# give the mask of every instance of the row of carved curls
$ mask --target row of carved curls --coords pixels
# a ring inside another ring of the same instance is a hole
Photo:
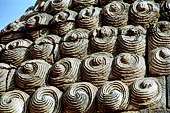
[[[94,113],[98,110],[101,112],[111,112],[119,110],[126,110],[129,104],[130,104],[140,109],[141,108],[148,108],[154,105],[159,101],[162,96],[162,89],[161,85],[157,79],[153,78],[149,77],[151,78],[144,78],[138,79],[131,84],[131,88],[129,91],[129,87],[124,83],[120,81],[109,81],[107,82],[99,89],[90,83],[86,82],[80,82],[72,84],[64,93],[55,87],[51,86],[47,86],[39,88],[35,92],[31,97],[29,102],[28,104],[29,96],[29,95],[24,92],[19,90],[15,90],[4,93],[1,97],[0,102],[0,112],[3,113],[11,112],[14,113],[24,113],[29,109],[30,113],[63,113],[61,112],[70,113]],[[131,93],[128,92],[131,91]],[[29,106],[29,108],[26,107]]]

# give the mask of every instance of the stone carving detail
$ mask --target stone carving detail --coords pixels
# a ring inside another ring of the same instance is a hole
[[[87,7],[89,8],[85,8],[80,11],[77,18],[76,23],[77,27],[78,27],[90,30],[94,29],[99,26],[100,26],[100,14],[101,8],[95,7]]]
[[[114,1],[119,1],[123,2],[123,0],[99,0],[99,5],[103,7],[104,6]]]
[[[99,109],[98,110],[102,113],[109,112],[113,112],[117,110],[125,110],[127,108],[129,101],[129,90],[127,85],[120,81],[108,81],[110,82],[106,82],[99,90],[97,96],[97,100]]]
[[[146,70],[145,61],[143,57],[135,54],[126,53],[122,53],[115,57],[115,58],[113,62],[113,67],[112,69],[113,73],[111,77],[112,81],[114,79],[118,79],[127,84],[128,85],[129,85],[138,78],[143,78],[145,76]]]
[[[72,9],[78,12],[83,9],[89,7],[96,6],[98,2],[98,0],[73,0],[72,7]]]
[[[51,0],[41,0],[43,1],[36,2],[35,7],[34,5],[33,10],[38,12],[49,13],[50,11],[50,6]]]
[[[97,87],[101,87],[108,79],[110,74],[112,62],[113,59],[106,55],[106,56],[101,55],[99,54],[95,54],[97,55],[92,55],[88,57],[83,61],[82,66],[82,70],[81,68],[82,74],[82,78],[83,80],[91,83]]]
[[[71,86],[65,93],[63,96],[63,101],[65,113],[94,113],[96,112],[95,97],[96,93],[98,89],[90,83],[86,82],[79,82],[81,83],[76,83]]]
[[[170,22],[164,21],[159,21],[158,23],[149,30],[148,37],[148,51],[150,51],[157,48],[158,47],[165,47],[170,45]]]
[[[165,1],[161,4],[160,13],[162,20],[170,21],[170,16],[169,18],[170,12],[170,0],[163,0],[161,1]],[[162,0],[158,0],[160,1]]]
[[[120,36],[118,36],[117,46],[117,50],[119,53],[123,53],[123,52],[127,53],[131,53],[141,55],[145,55],[146,43],[146,31],[143,27],[139,26],[127,25],[127,26],[120,28]]]
[[[115,45],[117,37],[118,31],[116,28],[108,26],[104,26],[102,27],[98,27],[90,32],[90,50],[92,53],[99,52],[103,52],[114,53],[115,51]]]
[[[33,95],[30,101],[29,107],[30,109],[30,113],[62,113],[61,101],[62,93],[60,90],[55,87],[51,86],[45,86],[47,87],[42,87],[36,90],[36,91]]]
[[[70,7],[72,0],[51,0],[51,4],[50,5],[51,9],[51,13],[54,14],[58,13],[67,9]]]
[[[130,6],[129,13],[129,22],[134,25],[140,25],[144,27],[144,28],[148,28],[151,26],[149,25],[155,24],[158,20],[159,16],[159,12],[160,8],[159,9],[159,4],[156,3],[151,1],[136,1]]]
[[[78,13],[74,11],[69,10],[65,10],[65,11],[60,12],[56,14],[52,20],[51,24],[53,25],[53,29],[52,27],[53,33],[54,33],[61,36],[65,35],[65,34],[74,28],[75,28],[75,19]]]
[[[51,74],[49,79],[49,83],[52,85],[53,85],[63,91],[67,91],[65,90],[68,89],[71,85],[77,81],[78,81],[80,72],[79,74],[80,69],[79,67],[81,63],[82,62],[78,59],[74,58],[64,58],[58,61],[52,66],[51,70]]]
[[[150,75],[153,76],[161,76],[170,75],[170,49],[165,47],[161,47],[156,49],[155,49],[150,52],[149,57],[149,67]]]
[[[61,38],[55,35],[46,35],[46,36],[36,39],[32,46],[30,48],[30,56],[34,59],[42,59],[50,63],[54,63],[58,58],[59,60],[59,45]]]
[[[123,3],[125,2],[117,1],[113,1],[113,2],[105,6],[102,11],[103,23],[105,25],[107,25],[115,27],[121,27],[127,25],[128,19],[129,4]]]
[[[26,61],[22,63],[20,67],[18,69],[16,73],[16,84],[23,90],[29,94],[31,94],[38,88],[42,86],[45,86],[46,84],[46,80],[49,73],[49,68],[50,70],[51,65],[50,65],[46,62],[43,60],[29,60],[31,61]]]
[[[3,94],[0,98],[0,112],[3,113],[27,113],[27,103],[29,96],[29,95],[22,91],[18,90],[12,90],[14,91],[9,91]]]
[[[162,93],[162,89],[161,85],[157,79],[155,78],[151,78],[151,77],[149,78],[144,78],[138,79],[132,84],[131,91],[131,104],[136,107],[138,108],[142,108],[145,109],[143,108],[153,107],[156,103],[157,102],[161,99]]]
[[[25,39],[18,39],[16,40],[15,40],[7,44],[4,51],[2,53],[2,61],[3,61],[15,67],[21,66],[20,65],[23,61],[27,59],[29,54],[28,53],[28,47],[33,43],[29,40]]]
[[[44,35],[48,34],[48,31],[50,31],[46,28],[44,27],[48,26],[50,21],[52,20],[53,16],[50,15],[45,13],[37,13],[39,14],[35,14],[29,17],[26,22],[26,26],[27,30],[26,34],[27,34],[30,39],[31,37],[31,40],[34,40]]]
[[[11,69],[11,68],[8,64],[2,63],[0,63],[0,94],[9,90],[11,90],[15,88],[14,78],[15,70],[16,69]]]
[[[70,57],[77,58],[81,59],[87,55],[88,44],[89,40],[88,39],[88,35],[89,31],[85,29],[75,29],[67,33],[63,39],[62,38],[62,42],[60,46],[61,53],[62,57]]]

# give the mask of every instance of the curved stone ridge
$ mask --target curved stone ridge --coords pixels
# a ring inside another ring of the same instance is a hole
[[[143,27],[139,26],[127,25],[127,26],[120,28],[120,36],[118,36],[117,43],[117,49],[118,53],[130,53],[134,54],[143,55],[143,56],[145,55],[146,43],[146,31]]]
[[[65,35],[66,33],[75,28],[75,19],[78,13],[74,11],[70,10],[67,10],[60,12],[55,15],[52,20],[51,23],[53,27],[52,30],[54,34],[61,36]]]
[[[73,0],[72,3],[72,9],[78,12],[83,9],[89,7],[96,6],[98,2],[98,0]]]
[[[113,1],[113,2],[105,6],[102,11],[103,23],[105,25],[107,25],[115,27],[122,27],[126,25],[127,25],[128,19],[129,4],[123,3],[125,2],[117,1]]]
[[[62,57],[70,57],[77,58],[81,59],[87,55],[88,44],[89,40],[88,39],[88,35],[89,31],[85,29],[82,29],[78,28],[80,29],[75,29],[67,33],[63,39],[62,38],[62,42],[60,46],[61,54]]]
[[[160,11],[161,19],[163,20],[170,21],[170,16],[169,18],[170,12],[170,0],[162,0],[163,2],[161,5]],[[160,1],[161,0],[159,0],[159,1]]]
[[[79,69],[81,62],[79,59],[73,58],[64,58],[58,61],[52,66],[51,70],[51,74],[49,78],[49,82],[52,86],[53,85],[61,90],[66,91],[66,89],[67,89],[74,83],[78,81],[80,74],[80,67]]]
[[[82,64],[82,70],[81,68],[82,73],[82,76],[83,80],[89,82],[98,87],[101,87],[108,79],[110,74],[112,62],[113,59],[106,55],[103,55],[99,53],[100,54],[92,55],[91,55],[84,60]]]
[[[90,32],[90,41],[89,39],[90,45],[90,50],[92,53],[99,52],[103,52],[114,53],[116,49],[115,46],[116,41],[117,37],[118,31],[116,28],[108,26],[104,26],[102,27],[98,27]]]
[[[16,69],[11,69],[11,66],[7,65],[9,64],[4,63],[0,63],[0,94],[7,91],[15,88],[14,78],[15,70]]]
[[[89,8],[85,8],[80,11],[77,18],[76,23],[77,27],[86,29],[90,30],[94,29],[99,26],[100,26],[100,14],[101,8],[95,7],[87,7]]]
[[[51,0],[50,7],[51,9],[50,10],[52,14],[55,14],[65,10],[69,8],[71,4],[72,0]]]
[[[11,42],[10,42],[5,46],[5,50],[2,52],[2,56],[1,57],[2,61],[12,65],[15,67],[16,67],[20,66],[23,61],[27,59],[29,54],[28,53],[28,47],[33,43],[29,40],[25,39],[19,39],[15,40]]]
[[[96,93],[98,89],[90,83],[86,82],[79,82],[81,83],[76,83],[71,86],[65,93],[63,96],[63,99],[64,109],[66,113],[94,113],[96,112],[95,97]]]
[[[22,91],[18,90],[12,90],[14,91],[9,91],[3,94],[0,98],[0,112],[3,113],[27,113],[27,106],[29,95]]]
[[[150,52],[152,50],[157,48],[158,47],[165,47],[170,45],[170,22],[166,21],[159,21],[158,23],[149,30],[148,37],[148,51]]]
[[[51,65],[50,65],[46,62],[43,60],[31,60],[23,62],[19,68],[18,69],[16,73],[16,84],[23,90],[29,94],[31,94],[38,88],[42,86],[45,86],[46,84],[46,80],[49,73],[49,68],[50,70]]]
[[[159,15],[159,11],[160,9],[159,4],[156,3],[152,1],[136,1],[132,4],[131,5],[129,11],[129,22],[134,25],[140,25],[144,27],[145,28],[149,28],[151,24],[152,25],[154,24],[158,21]]]
[[[138,79],[132,84],[131,93],[131,101],[132,105],[138,108],[141,108],[152,107],[158,103],[155,102],[157,102],[161,99],[162,93],[162,89],[161,85],[157,79],[155,78],[149,77],[151,78],[146,78]]]
[[[61,104],[62,92],[58,89],[56,87],[50,86],[45,86],[47,87],[42,87],[36,90],[36,91],[33,95],[30,101],[29,110],[30,108],[30,113],[55,113],[53,112],[58,113],[62,113],[62,108]]]
[[[111,77],[112,81],[113,79],[117,79],[120,80],[129,85],[130,84],[138,78],[142,78],[144,77],[146,72],[146,68],[145,61],[143,57],[139,55],[127,53],[122,53],[115,57],[115,59],[113,61],[113,66],[112,70],[113,72]]]
[[[101,112],[113,112],[117,110],[126,110],[127,107],[129,103],[129,89],[127,85],[120,81],[108,81],[110,82],[106,82],[99,90],[97,96],[97,100],[99,109],[97,109]]]
[[[153,76],[165,76],[170,74],[170,49],[165,47],[161,47],[156,49],[155,49],[150,52],[149,57],[149,65],[150,75]]]
[[[47,36],[41,37],[39,38],[34,41],[33,45],[29,48],[30,52],[30,56],[34,59],[42,59],[50,63],[54,63],[58,58],[59,60],[60,55],[59,54],[59,44],[61,39],[62,38],[56,35],[45,35]]]

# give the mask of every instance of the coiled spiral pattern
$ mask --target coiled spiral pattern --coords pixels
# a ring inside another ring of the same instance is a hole
[[[142,108],[151,107],[151,106],[153,107],[156,103],[157,102],[159,101],[162,95],[162,89],[161,85],[157,79],[155,78],[149,77],[151,78],[146,78],[138,79],[132,84],[131,91],[131,101],[132,105],[138,108]]]
[[[76,25],[80,28],[82,28],[90,30],[94,29],[99,26],[100,26],[100,14],[101,8],[95,7],[90,7],[82,9],[79,13],[76,21]]]
[[[170,16],[169,18],[170,12],[170,0],[168,0],[164,1],[161,5],[160,11],[161,19],[163,20],[170,21]]]
[[[18,39],[16,40],[15,40],[11,42],[6,45],[6,49],[2,52],[2,60],[7,63],[13,65],[15,67],[16,67],[20,66],[22,62],[28,58],[28,52],[27,48],[32,44],[32,42],[26,39]]]
[[[82,70],[82,78],[86,81],[91,83],[97,87],[101,87],[108,79],[110,74],[112,62],[113,59],[107,56],[104,56],[99,54],[99,55],[94,56],[90,56],[86,58],[83,62],[81,72]]]
[[[89,31],[85,29],[77,29],[73,30],[67,33],[63,39],[61,45],[60,43],[60,48],[62,56],[63,57],[71,57],[81,59],[87,55],[88,44],[89,40],[88,39],[88,35]]]
[[[154,24],[158,21],[159,15],[159,11],[160,9],[159,4],[152,1],[136,1],[130,6],[129,13],[129,22],[134,25],[140,25],[145,28],[149,28],[151,24],[152,25]]]
[[[67,10],[60,12],[55,15],[51,22],[51,23],[53,26],[53,32],[57,35],[62,36],[64,35],[71,30],[75,28],[75,19],[78,13],[74,11],[70,10]]]
[[[79,76],[80,72],[79,74],[79,70],[80,68],[79,67],[81,63],[82,62],[78,59],[74,58],[64,58],[60,60],[55,63],[51,69],[51,74],[49,80],[50,84],[53,85],[63,91],[64,91],[68,88],[74,83],[78,80]]]
[[[51,86],[45,86],[47,87],[42,87],[36,90],[36,91],[33,95],[30,101],[29,110],[30,108],[30,113],[62,113],[61,101],[62,93],[60,90],[55,87]]]
[[[116,28],[107,26],[102,26],[104,27],[98,27],[95,29],[91,31],[90,36],[90,51],[91,49],[92,53],[99,52],[103,52],[114,53],[115,51],[115,45],[117,37],[118,31]]]
[[[112,71],[113,69],[113,75],[112,73],[111,79],[118,79],[127,84],[128,85],[132,83],[132,82],[138,78],[142,78],[144,77],[146,72],[146,68],[145,61],[143,57],[135,54],[126,53],[122,53],[115,57],[115,58],[113,62],[113,66]]]
[[[42,59],[50,63],[54,63],[54,61],[56,61],[59,57],[59,43],[61,39],[62,38],[56,35],[46,35],[46,36],[36,39],[32,46],[31,46],[29,50],[30,50],[30,54],[33,59]]]
[[[129,101],[129,90],[127,85],[120,81],[108,81],[110,82],[106,82],[99,90],[97,94],[97,99],[99,110],[100,112],[104,111],[102,112],[110,112],[108,111],[112,112],[118,110],[125,110],[127,108]]]
[[[143,56],[145,55],[146,43],[146,31],[143,27],[139,26],[128,25],[126,26],[121,28],[120,31],[120,36],[118,37],[117,44],[117,51],[120,53],[130,53],[134,54],[143,55]]]
[[[31,94],[38,88],[42,86],[45,86],[46,84],[46,79],[49,73],[49,68],[50,70],[51,65],[50,65],[46,62],[43,60],[29,60],[31,61],[26,61],[22,63],[21,67],[19,67],[16,73],[16,84],[22,89],[29,94]]]
[[[9,91],[3,94],[0,98],[0,112],[3,113],[27,113],[27,106],[29,95],[22,91],[18,90],[12,90],[14,91]]]
[[[170,73],[170,69],[169,71],[170,67],[170,61],[169,63],[170,59],[170,49],[165,47],[159,47],[161,48],[157,48],[151,51],[149,55],[149,70],[151,75],[154,76],[162,76],[169,75]]]
[[[170,22],[164,21],[159,21],[158,23],[149,30],[148,37],[148,49],[149,53],[150,51],[159,47],[165,47],[170,45]]]
[[[116,27],[119,28],[117,27],[122,27],[126,25],[127,25],[128,19],[129,4],[123,3],[125,2],[117,1],[113,1],[113,2],[105,6],[102,11],[103,23],[105,25]]]
[[[97,87],[93,86],[91,83],[85,82],[79,82],[81,83],[76,83],[71,86],[65,93],[63,97],[63,99],[64,109],[66,113],[94,113],[96,112],[95,97],[97,91]]]

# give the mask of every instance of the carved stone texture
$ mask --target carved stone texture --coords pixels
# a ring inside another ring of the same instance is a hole
[[[41,37],[35,40],[35,41],[32,46],[31,46],[29,50],[30,50],[30,56],[34,59],[42,59],[49,63],[54,63],[58,58],[59,60],[60,55],[59,54],[59,44],[61,39],[62,38],[56,35],[47,35],[42,37]]]
[[[154,78],[152,77],[147,77],[149,78],[144,78],[136,79],[132,85],[131,86],[131,102],[130,104],[134,107],[130,109],[136,110],[145,109],[165,109],[166,107],[166,92],[165,94],[166,86],[166,82],[165,77]]]
[[[90,30],[94,29],[99,26],[100,26],[100,14],[101,8],[95,7],[87,7],[89,8],[85,8],[80,11],[76,20],[76,23],[77,27],[86,29]]]
[[[123,0],[99,0],[99,6],[103,7],[108,4],[114,1],[119,1],[123,2]]]
[[[34,41],[35,39],[47,34],[48,34],[48,30],[50,29],[47,29],[47,25],[48,26],[50,21],[52,20],[53,16],[50,15],[45,13],[40,13],[36,14],[28,18],[26,22],[26,26],[27,32],[25,33],[29,36],[27,37]]]
[[[61,36],[65,35],[67,33],[71,30],[75,28],[75,19],[78,13],[74,11],[69,10],[65,10],[65,11],[60,12],[55,15],[51,22],[52,26],[52,30],[54,34]]]
[[[129,4],[119,1],[112,1],[114,2],[110,3],[104,7],[101,13],[102,17],[102,21],[104,25],[112,26],[114,27],[118,27],[116,28],[122,27],[126,25],[127,25],[128,19]]]
[[[55,16],[55,14],[65,10],[69,8],[72,2],[72,0],[51,0],[50,7],[50,12],[53,16],[53,13]]]
[[[126,2],[130,4],[134,3],[134,2],[138,0],[124,0],[124,2]],[[153,1],[154,3],[154,0],[144,0],[147,1]],[[158,0],[159,1],[161,0]],[[155,1],[156,1],[156,0],[155,0]]]
[[[110,82],[106,82],[99,90],[97,94],[98,109],[100,113],[107,113],[107,112],[111,113],[118,110],[126,110],[127,107],[129,103],[129,89],[127,85],[120,81],[108,81]]]
[[[165,2],[161,3],[160,12],[161,17],[159,17],[163,20],[170,21],[170,16],[169,18],[170,12],[170,0],[165,0],[163,1]]]
[[[27,61],[23,62],[16,72],[16,83],[21,89],[29,94],[33,94],[37,88],[42,87],[40,86],[45,86],[47,81],[48,80],[46,80],[49,75],[49,70],[51,66],[52,65],[50,65],[46,62],[43,60],[29,60],[31,61]]]
[[[167,87],[166,91],[167,95],[167,107],[170,108],[170,76],[168,76],[167,79]]]
[[[29,107],[30,111],[30,113],[63,113],[62,110],[61,102],[62,94],[63,94],[60,90],[55,87],[51,86],[45,86],[47,87],[42,87],[36,90],[32,97],[30,101]]]
[[[96,110],[95,96],[97,92],[98,89],[90,83],[86,82],[79,82],[81,83],[76,83],[71,86],[65,93],[63,96],[63,102],[65,113],[96,113],[97,108]]]
[[[16,39],[23,38],[24,37],[24,33],[21,33],[24,31],[25,27],[25,21],[20,21],[19,19],[17,20],[12,23],[8,24],[5,28],[0,31],[0,42],[3,43],[10,43],[8,42],[12,41]]]
[[[159,47],[161,48],[157,48],[151,51],[149,55],[149,68],[150,76],[169,76],[170,74],[170,49],[165,47]]]
[[[50,6],[51,0],[42,0],[44,1],[40,0],[42,1],[37,1],[33,8],[33,10],[38,12],[49,13],[50,9]]]
[[[158,21],[159,15],[159,11],[160,9],[159,4],[151,1],[136,1],[132,4],[131,5],[129,9],[129,23],[133,25],[140,25],[144,27],[145,28],[149,28],[151,24],[152,25],[154,24]]]
[[[9,91],[3,94],[0,98],[0,113],[27,113],[27,107],[29,95],[22,91],[18,90],[12,90],[14,91]]]
[[[159,21],[158,23],[149,30],[148,37],[148,49],[149,53],[150,51],[159,47],[165,47],[170,45],[170,22],[166,21]]]
[[[83,9],[89,7],[96,6],[98,4],[98,0],[73,0],[72,7],[72,9],[78,12]]]
[[[69,57],[81,59],[87,55],[88,44],[89,40],[88,39],[88,35],[89,31],[85,29],[75,29],[67,33],[63,39],[61,40],[62,42],[60,45],[61,56],[64,57]]]
[[[96,86],[96,87],[100,87],[103,86],[103,85],[108,79],[111,72],[111,67],[113,58],[110,58],[110,56],[105,55],[98,53],[97,54],[93,54],[86,58],[84,60],[82,64],[82,70],[81,68],[82,75],[81,73],[82,77],[82,80],[85,81],[89,82]]]
[[[9,65],[4,63],[0,63],[0,94],[7,91],[11,90],[15,88],[14,78],[15,76],[14,77],[15,71],[15,69],[12,69]]]
[[[65,91],[74,83],[78,81],[80,74],[80,67],[81,61],[79,59],[73,58],[65,58],[61,59],[54,64],[51,69],[51,73],[49,79],[49,84],[50,84],[58,88],[63,91]]]
[[[88,50],[92,53],[99,52],[106,52],[114,54],[116,49],[115,47],[116,47],[115,45],[117,37],[118,31],[116,28],[108,26],[104,26],[102,27],[98,27],[90,32],[90,50]]]
[[[122,81],[128,85],[129,85],[138,78],[143,78],[145,76],[146,70],[145,61],[143,57],[139,55],[127,53],[122,53],[115,57],[115,59],[113,61],[113,65],[112,70],[113,72],[111,77],[109,78],[112,80],[113,80],[117,79]]]
[[[28,47],[33,43],[29,40],[25,39],[16,39],[18,40],[13,40],[15,41],[10,42],[6,45],[5,49],[2,53],[1,61],[2,59],[2,61],[7,63],[14,67],[19,67],[24,60],[28,59],[29,54],[28,53]]]
[[[117,49],[118,53],[123,53],[123,52],[141,55],[145,56],[143,55],[145,55],[146,43],[146,31],[143,27],[139,26],[127,25],[127,26],[120,28],[120,36],[118,36],[117,43]]]

